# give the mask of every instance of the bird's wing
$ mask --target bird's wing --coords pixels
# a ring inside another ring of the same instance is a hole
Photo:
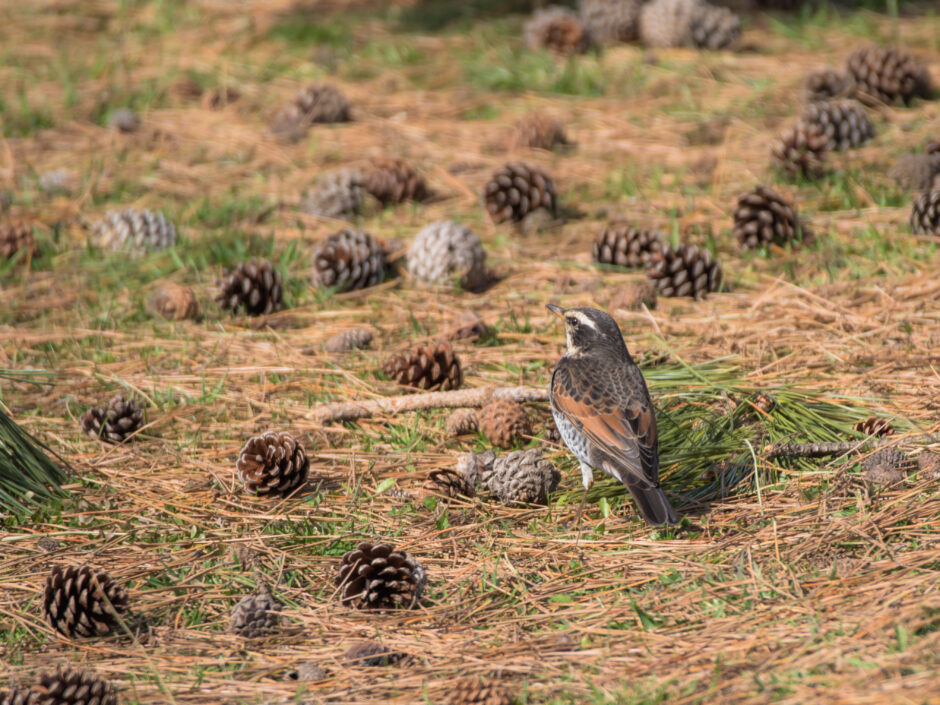
[[[606,368],[602,370],[595,368],[582,374],[574,367],[561,365],[552,378],[552,401],[558,411],[581,430],[604,457],[598,466],[623,481],[648,489],[658,486],[658,438],[654,412],[646,390],[632,390],[625,370]],[[595,383],[605,377],[615,384],[603,385]],[[610,380],[610,375],[616,376],[616,380]]]

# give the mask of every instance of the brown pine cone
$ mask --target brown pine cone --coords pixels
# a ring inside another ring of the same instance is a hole
[[[449,684],[447,693],[444,701],[446,705],[513,705],[517,702],[515,698],[511,696],[505,686],[498,682],[492,681],[484,683],[481,679],[474,677],[464,677]]]
[[[855,82],[850,74],[835,70],[829,67],[825,67],[810,72],[804,80],[803,93],[804,100],[810,103],[827,100],[852,97],[855,92]]]
[[[344,658],[348,664],[362,666],[377,667],[397,664],[406,657],[402,652],[395,652],[374,641],[364,641],[353,644],[344,653]]]
[[[569,144],[562,125],[560,122],[542,113],[534,113],[523,118],[514,127],[509,140],[509,146],[514,149],[523,148],[540,149],[550,151],[557,146],[563,146]]]
[[[674,249],[667,247],[662,250],[646,272],[656,287],[659,294],[666,297],[677,296],[688,296],[702,300],[708,293],[717,292],[721,288],[723,276],[720,261],[713,259],[709,250],[683,244]]]
[[[531,49],[536,50],[544,48],[562,55],[571,55],[585,52],[591,46],[592,42],[577,14],[566,8],[558,7],[549,7],[536,10],[524,24],[523,31],[527,46]]]
[[[931,91],[930,78],[925,66],[912,55],[901,49],[893,48],[864,47],[852,53],[847,59],[847,68],[858,86],[858,97],[868,102],[908,103],[915,97],[929,98]]]
[[[515,223],[522,221],[527,215],[542,207],[554,217],[557,208],[556,203],[555,188],[552,180],[545,172],[521,162],[507,164],[495,172],[485,186],[484,197],[485,207],[493,222],[498,223],[510,220]]]
[[[110,683],[100,678],[94,672],[77,670],[66,665],[59,666],[55,672],[41,674],[39,683],[31,689],[35,699],[28,701],[32,705],[117,705],[118,701],[117,695]]]
[[[236,314],[242,309],[248,315],[253,316],[269,314],[281,310],[283,302],[283,284],[280,272],[268,261],[254,259],[245,263],[241,263],[223,280],[217,300],[220,306]]]
[[[91,239],[95,246],[106,250],[127,252],[136,255],[172,247],[176,241],[176,230],[174,225],[163,213],[129,207],[109,211],[103,218],[94,224]]]
[[[826,149],[842,151],[860,146],[872,139],[875,135],[874,126],[866,113],[862,104],[854,100],[830,100],[812,103],[805,110],[800,120],[805,125],[817,125],[827,137]]]
[[[485,479],[487,487],[503,504],[547,504],[547,498],[557,487],[561,475],[550,461],[542,457],[541,449],[534,449],[514,451],[494,461],[492,474]]]
[[[797,212],[792,203],[771,189],[759,184],[754,189],[739,196],[734,213],[734,233],[742,247],[752,250],[771,243],[783,244],[803,239],[805,233],[801,226]]]
[[[10,259],[18,252],[23,251],[27,257],[35,253],[36,245],[31,226],[23,221],[0,224],[0,258]]]
[[[448,437],[452,438],[476,432],[479,428],[479,416],[475,409],[466,408],[458,409],[451,413],[446,422],[446,430]]]
[[[423,176],[411,165],[399,159],[379,159],[367,170],[362,174],[362,187],[384,205],[402,203],[406,201],[422,202],[428,199],[431,193]]]
[[[283,604],[276,600],[267,589],[263,588],[258,594],[246,596],[235,605],[231,613],[230,624],[231,631],[240,636],[251,639],[265,637],[277,632],[280,618],[279,612],[283,609]]]
[[[0,705],[37,705],[39,694],[33,690],[14,687],[10,690],[0,690]]]
[[[772,156],[780,168],[788,175],[792,177],[801,175],[807,178],[816,178],[823,173],[826,161],[828,137],[818,125],[810,124],[799,124],[780,133],[771,151]]]
[[[888,419],[872,416],[858,422],[853,426],[854,430],[866,436],[886,437],[894,434],[894,428]]]
[[[351,120],[349,105],[342,93],[331,85],[320,83],[312,83],[299,91],[293,99],[279,110],[272,121],[270,128],[273,134],[284,139],[295,141],[302,138],[310,126],[316,123],[334,123],[347,122]]]
[[[733,44],[740,34],[740,19],[729,9],[725,7],[716,7],[701,1],[700,6],[692,16],[689,29],[689,34],[693,47],[715,51],[725,48]]]
[[[43,612],[46,619],[55,630],[66,636],[94,637],[105,636],[118,629],[119,623],[115,613],[122,615],[126,610],[128,601],[127,592],[104,572],[96,572],[88,566],[77,567],[53,566],[51,575],[46,579],[43,596]]]
[[[931,140],[926,143],[924,150],[925,154],[930,155],[940,155],[940,139],[936,140]]]
[[[411,350],[391,356],[382,363],[382,370],[385,375],[402,385],[429,390],[434,389],[447,390],[460,388],[463,380],[462,369],[459,359],[448,342],[438,342],[425,346],[419,346]]]
[[[363,202],[365,191],[362,185],[362,176],[360,171],[355,169],[340,169],[326,174],[317,181],[313,188],[308,191],[301,204],[301,209],[311,214],[334,218],[351,219],[360,213],[363,207]]]
[[[431,472],[425,485],[425,489],[430,492],[442,495],[449,498],[454,498],[460,496],[470,498],[475,496],[475,490],[461,473],[448,469],[444,469]]]
[[[411,608],[418,604],[426,583],[426,574],[424,569],[414,558],[404,551],[394,550],[390,544],[362,542],[355,549],[346,553],[339,564],[334,582],[340,589],[340,598],[343,603],[358,609],[378,609]]]
[[[481,454],[469,453],[462,454],[457,458],[456,471],[463,476],[474,490],[488,486],[489,479],[493,473],[493,469],[496,459],[495,451],[489,450]]]
[[[334,353],[342,353],[357,349],[365,348],[369,346],[373,338],[373,334],[371,330],[364,328],[351,328],[343,331],[334,335],[326,341],[324,348],[327,352]]]
[[[362,230],[344,229],[329,236],[319,243],[313,255],[313,284],[319,288],[328,288],[335,287],[339,292],[361,289],[376,285],[383,281],[387,262],[385,250],[379,242],[370,234]]]
[[[80,418],[80,423],[84,432],[90,436],[106,443],[120,444],[138,430],[144,423],[144,413],[135,399],[128,399],[119,394],[112,398],[107,407],[101,406],[89,408]]]
[[[542,440],[547,444],[555,446],[560,446],[562,442],[560,434],[554,422],[549,422],[545,427],[543,433]]]
[[[633,42],[639,38],[639,18],[642,0],[579,0],[579,14],[581,21],[592,40],[600,44],[609,44]]]
[[[624,267],[639,268],[648,266],[654,253],[659,252],[664,245],[660,232],[635,227],[624,221],[612,221],[604,227],[593,242],[592,251],[594,262],[617,265]]]
[[[153,314],[171,320],[182,320],[195,318],[199,312],[199,306],[192,288],[170,281],[166,281],[161,284],[148,300],[147,309]]]
[[[498,447],[507,449],[513,447],[517,441],[530,432],[529,418],[525,409],[521,404],[509,399],[496,399],[483,406],[479,413],[479,425],[480,429],[490,442]]]
[[[940,235],[940,188],[934,188],[920,194],[913,202],[910,217],[910,227],[913,233],[918,234]]]
[[[888,176],[895,180],[899,186],[905,189],[918,191],[933,188],[940,188],[940,151],[934,153],[916,154],[908,154],[901,157],[888,171]]]
[[[309,474],[309,460],[306,455],[303,445],[286,432],[274,432],[270,431],[250,439],[240,452],[236,465],[238,477],[247,491],[258,496],[287,497],[306,482]]]

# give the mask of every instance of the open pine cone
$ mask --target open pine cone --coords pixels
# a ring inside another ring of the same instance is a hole
[[[516,441],[529,434],[530,430],[529,419],[525,409],[522,405],[509,399],[496,399],[483,406],[479,413],[479,427],[490,442],[499,447],[508,449],[514,446]]]
[[[701,249],[696,246],[683,244],[674,249],[667,247],[662,250],[653,261],[646,273],[657,288],[658,293],[663,296],[688,296],[698,299],[704,298],[708,293],[717,292],[721,288],[723,276],[720,261],[713,259],[708,249]]]
[[[18,252],[23,251],[27,255],[35,252],[36,245],[31,226],[24,222],[12,222],[0,224],[0,258],[8,259]]]
[[[250,439],[242,449],[236,463],[237,474],[247,491],[258,496],[284,497],[289,495],[306,482],[309,474],[309,460],[306,455],[303,445],[286,432],[270,432],[270,431]]]
[[[782,244],[802,239],[803,234],[798,215],[792,203],[771,189],[759,184],[753,189],[739,196],[734,213],[734,233],[742,247],[749,249],[757,248],[771,243]]]
[[[521,162],[507,164],[495,172],[485,186],[484,197],[485,207],[493,222],[499,223],[509,220],[517,224],[537,209],[542,208],[549,212],[553,217],[556,213],[556,200],[554,182],[545,172]]]
[[[340,169],[328,173],[319,179],[314,186],[307,194],[301,204],[302,210],[315,215],[333,218],[351,219],[361,212],[366,191],[362,185],[362,173],[356,169]]]
[[[402,203],[408,201],[423,202],[431,196],[431,192],[424,177],[410,164],[400,159],[377,159],[362,175],[362,187],[384,205]]]
[[[171,247],[176,243],[176,228],[162,213],[127,207],[122,209],[109,211],[105,216],[93,226],[91,239],[93,244],[101,249],[139,254]]]
[[[143,411],[135,399],[127,399],[122,395],[116,395],[110,401],[107,407],[101,406],[89,408],[80,418],[80,423],[83,431],[90,436],[104,442],[116,444],[121,443],[134,433],[143,425],[144,419]]]
[[[506,687],[500,683],[494,681],[486,682],[476,677],[466,677],[457,680],[450,684],[444,701],[445,705],[514,705],[517,701],[509,693]]]
[[[151,313],[170,320],[183,320],[195,318],[199,313],[199,306],[192,288],[170,281],[165,281],[154,292],[148,301],[147,308]]]
[[[847,59],[847,68],[857,85],[859,98],[868,102],[908,103],[915,97],[929,98],[931,92],[930,77],[925,66],[912,55],[899,48],[864,47],[853,52]]]
[[[217,298],[220,306],[237,314],[241,309],[249,316],[265,315],[281,310],[283,302],[283,284],[280,272],[269,261],[254,259],[248,262],[239,264],[221,283],[221,290]]]
[[[845,150],[861,146],[875,136],[875,129],[864,108],[857,100],[824,100],[810,104],[804,112],[800,120],[805,125],[814,125],[820,128],[827,138],[826,148],[830,150]]]
[[[639,27],[641,39],[648,46],[656,48],[683,47],[692,47],[715,50],[729,46],[740,34],[740,20],[727,8],[713,6],[703,0],[653,0],[643,5],[640,12]]]
[[[365,288],[381,283],[385,275],[386,263],[386,253],[381,244],[370,234],[362,230],[344,229],[329,236],[319,243],[313,255],[313,284],[319,288],[335,287],[340,292]]]
[[[495,460],[492,474],[486,479],[486,483],[491,492],[504,504],[547,504],[548,497],[557,487],[561,474],[550,461],[542,457],[541,449],[534,449],[514,451],[505,456]]]
[[[53,672],[41,672],[38,684],[27,691],[21,691],[20,699],[6,700],[0,692],[0,702],[4,705],[117,705],[118,701],[117,695],[110,683],[102,679],[95,672],[73,669],[67,665],[61,665]]]
[[[359,609],[379,609],[412,608],[418,604],[426,583],[425,569],[408,553],[393,549],[389,544],[363,542],[343,556],[334,582],[340,589],[340,598],[343,603]]]
[[[663,246],[661,234],[656,231],[635,227],[626,221],[614,221],[607,224],[597,236],[592,247],[593,258],[595,262],[634,268],[648,267],[654,253],[659,252]]]
[[[888,176],[895,180],[899,186],[905,189],[920,191],[932,188],[940,188],[940,153],[927,153],[923,154],[908,154],[901,157],[888,171]]]
[[[536,10],[524,24],[523,31],[527,45],[534,50],[545,48],[562,55],[570,55],[585,52],[593,43],[577,14],[566,8],[554,6]]]
[[[415,280],[428,284],[436,284],[444,282],[452,277],[459,280],[461,286],[470,291],[477,291],[484,287],[487,280],[486,253],[479,238],[466,226],[450,221],[438,221],[423,228],[416,236],[408,250],[407,257],[407,271]]]
[[[850,74],[836,70],[830,67],[824,67],[812,71],[805,77],[803,87],[803,96],[805,101],[810,103],[835,99],[850,98],[854,95],[856,89],[854,80]]]
[[[328,84],[320,83],[312,83],[300,90],[293,99],[279,110],[272,121],[270,128],[274,135],[293,141],[302,138],[310,126],[316,123],[334,123],[347,122],[351,120],[349,104],[343,94],[336,88]]]
[[[516,123],[508,141],[510,148],[523,148],[540,149],[550,151],[556,147],[569,144],[562,125],[559,121],[541,113],[534,113],[526,116]]]
[[[466,408],[458,409],[451,413],[446,422],[446,430],[449,437],[456,437],[476,432],[479,428],[479,416],[475,409]]]
[[[259,593],[242,598],[233,608],[230,619],[230,625],[231,631],[240,636],[253,639],[268,636],[277,632],[280,619],[280,612],[284,605],[274,598],[267,588],[263,588]]]
[[[894,428],[888,419],[876,416],[872,416],[858,422],[854,426],[854,430],[867,436],[887,437],[894,434]]]
[[[610,44],[632,42],[638,39],[639,33],[639,18],[642,0],[579,0],[579,16],[584,27],[591,39],[599,44]]]
[[[419,346],[411,350],[391,356],[382,363],[382,370],[385,375],[402,385],[429,390],[434,389],[447,390],[459,388],[463,381],[461,362],[448,342],[436,342],[426,346]]]
[[[357,349],[367,348],[371,343],[373,338],[373,334],[371,330],[364,328],[351,328],[336,334],[327,340],[324,346],[325,352],[336,353],[342,353],[351,351]]]
[[[448,469],[444,469],[431,472],[425,485],[425,490],[451,498],[461,496],[469,498],[475,496],[476,492],[474,488],[462,474],[454,470]]]
[[[119,622],[115,614],[121,615],[126,611],[128,600],[126,591],[112,580],[105,572],[96,572],[88,566],[76,567],[53,566],[51,575],[46,580],[43,595],[43,611],[46,619],[55,630],[66,636],[92,637],[105,636],[118,629]]]
[[[910,227],[913,233],[918,234],[940,235],[940,188],[934,188],[920,194],[913,202],[910,217]]]
[[[824,172],[829,139],[820,125],[799,123],[781,133],[772,148],[771,153],[778,166],[788,175],[792,177],[801,175],[807,178],[816,178]]]

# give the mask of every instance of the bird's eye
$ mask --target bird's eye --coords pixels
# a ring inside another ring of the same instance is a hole
[[[577,319],[573,317],[569,317],[567,320],[568,324],[575,328],[578,327],[579,323],[578,319]]]

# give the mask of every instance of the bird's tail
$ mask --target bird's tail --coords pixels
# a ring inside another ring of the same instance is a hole
[[[670,503],[662,489],[658,487],[649,489],[627,484],[630,491],[641,514],[649,525],[677,524],[679,520],[677,513]]]

